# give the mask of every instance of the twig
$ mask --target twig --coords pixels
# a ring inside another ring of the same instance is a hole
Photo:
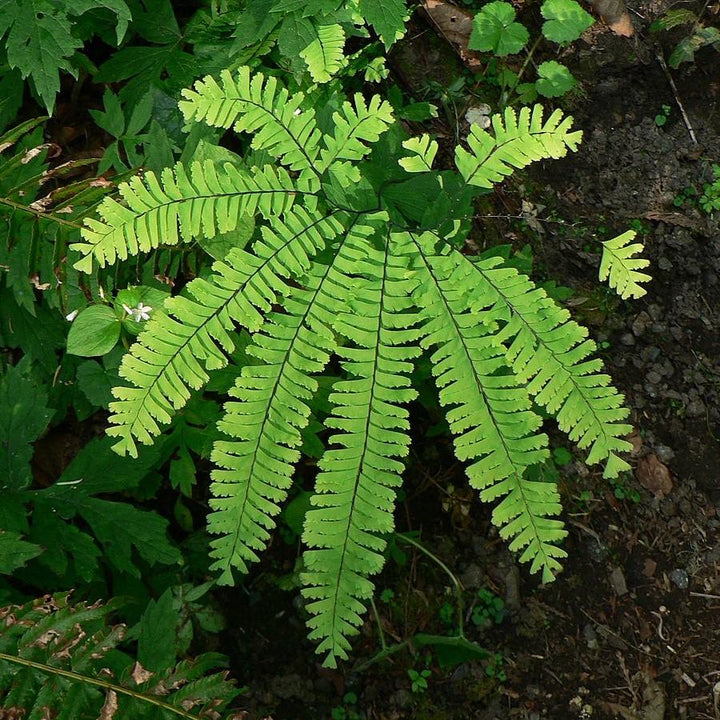
[[[664,72],[673,92],[675,100],[681,112],[685,125],[694,144],[698,144],[698,142],[688,116],[680,99],[676,85],[668,68],[662,53],[658,50],[656,57]]]

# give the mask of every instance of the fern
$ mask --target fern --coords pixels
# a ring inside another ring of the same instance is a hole
[[[650,280],[650,276],[639,271],[649,265],[648,259],[633,257],[643,251],[642,243],[635,243],[629,244],[636,236],[635,231],[630,230],[620,235],[602,243],[603,249],[599,277],[601,281],[608,280],[610,286],[624,299],[641,297],[646,294],[646,290],[639,284]]]
[[[150,444],[177,410],[229,360],[238,326],[252,333],[246,353],[255,360],[241,369],[219,425],[224,437],[215,443],[211,507],[212,557],[222,582],[232,582],[234,569],[245,573],[266,546],[290,487],[321,374],[334,356],[343,370],[333,384],[325,427],[332,430],[305,522],[303,594],[308,602],[310,633],[329,666],[346,657],[374,588],[371,577],[382,569],[386,535],[393,530],[393,508],[409,443],[408,403],[416,396],[410,380],[414,359],[427,350],[458,455],[483,500],[496,503],[492,518],[514,551],[548,582],[559,570],[564,534],[558,490],[554,483],[536,480],[531,468],[547,458],[547,441],[536,406],[544,407],[580,447],[589,449],[588,462],[604,462],[607,478],[628,467],[619,455],[628,448],[621,396],[610,386],[585,330],[529,280],[498,258],[471,258],[459,252],[467,230],[463,192],[486,187],[540,158],[561,157],[581,140],[558,110],[544,121],[541,107],[493,118],[493,135],[473,125],[467,147],[456,150],[457,173],[431,171],[438,144],[426,137],[402,142],[404,157],[397,156],[403,135],[387,104],[375,98],[332,99],[337,111],[319,127],[311,95],[291,94],[276,80],[244,69],[198,82],[181,103],[186,118],[252,135],[253,148],[269,154],[288,169],[269,165],[242,170],[194,165],[187,180],[182,167],[124,185],[123,202],[107,201],[84,231],[82,269],[158,245],[214,233],[251,214],[260,220],[250,250],[233,249],[208,278],[195,279],[152,318],[123,361],[120,372],[130,385],[114,389],[110,434],[118,438],[117,451],[135,454],[137,441]]]
[[[115,608],[112,604],[70,604],[68,593],[40,598],[24,605],[0,608],[0,619],[3,629],[0,639],[0,715],[11,717],[52,717],[58,720],[94,720],[99,717],[125,717],[169,720],[215,716],[239,693],[226,679],[224,673],[211,673],[222,661],[222,656],[209,654],[179,664],[158,674],[145,670],[128,655],[116,649],[124,637],[125,626],[108,624],[108,618]]]

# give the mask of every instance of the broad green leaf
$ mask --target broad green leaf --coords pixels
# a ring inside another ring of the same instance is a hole
[[[678,44],[668,59],[668,63],[671,67],[677,68],[684,62],[693,62],[696,51],[708,45],[720,46],[720,29],[713,27],[699,27],[689,36],[682,39]]]
[[[176,630],[178,622],[178,613],[173,607],[173,597],[172,588],[168,588],[157,601],[151,599],[142,617],[140,623],[140,631],[138,639],[138,660],[144,668],[153,672],[160,672],[174,665],[176,660]]]
[[[542,27],[542,33],[548,39],[557,43],[571,42],[579,38],[594,22],[592,16],[588,13],[574,0],[545,0],[541,8],[541,12],[546,21]]]
[[[404,35],[409,14],[404,0],[358,0],[358,6],[364,18],[375,30],[385,45],[386,50]]]
[[[47,406],[47,394],[41,386],[25,377],[17,367],[10,367],[0,379],[0,497],[3,492],[22,490],[32,483],[32,476],[30,464],[33,454],[32,443],[36,441],[45,429],[53,413]]]
[[[529,40],[529,34],[527,30],[522,24],[515,21],[515,9],[508,3],[497,0],[484,6],[474,18],[473,28],[468,45],[469,49],[485,52],[492,52],[500,56],[519,53]]]
[[[90,403],[97,407],[103,407],[107,408],[112,399],[111,389],[118,381],[118,377],[116,372],[110,372],[97,362],[93,360],[87,360],[78,366],[76,377],[78,386]]]
[[[0,531],[0,574],[8,575],[19,568],[25,565],[31,559],[41,554],[43,550],[40,546],[24,541],[21,536],[17,533],[9,531]]]
[[[573,88],[576,84],[576,80],[565,66],[555,61],[545,61],[538,68],[538,72],[539,78],[536,82],[535,86],[539,94],[545,97],[560,97]]]
[[[67,338],[67,352],[83,357],[90,357],[102,355],[110,351],[116,344],[120,336],[121,323],[116,313],[111,307],[104,305],[96,305],[85,308],[73,321]]]

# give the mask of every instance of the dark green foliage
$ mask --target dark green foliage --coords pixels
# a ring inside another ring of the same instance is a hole
[[[71,604],[68,594],[42,597],[22,606],[0,607],[0,621],[4,630],[0,635],[0,713],[13,717],[17,713],[25,717],[52,717],[58,720],[95,720],[99,717],[140,720],[174,720],[178,718],[218,717],[239,692],[217,668],[223,665],[223,656],[209,654],[175,664],[173,655],[165,658],[169,663],[153,668],[143,665],[118,648],[125,634],[124,626],[110,623],[110,617],[119,603]],[[167,644],[167,638],[157,638],[161,648]]]

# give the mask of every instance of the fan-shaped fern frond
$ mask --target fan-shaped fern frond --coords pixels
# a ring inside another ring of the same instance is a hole
[[[643,251],[643,245],[639,243],[628,244],[636,237],[635,231],[630,230],[618,236],[602,243],[603,249],[599,277],[601,281],[608,279],[609,285],[624,299],[632,297],[637,298],[642,297],[647,291],[639,284],[651,280],[650,276],[639,271],[649,266],[649,259],[634,257]]]
[[[341,26],[336,24],[321,24],[314,22],[310,23],[316,35],[315,39],[305,48],[300,52],[300,56],[304,59],[315,83],[327,83],[345,64],[345,56],[343,51],[345,43],[345,34]]]
[[[406,259],[388,244],[381,251],[366,243],[356,245],[357,258],[340,269],[349,277],[362,273],[366,278],[362,286],[355,286],[351,313],[339,313],[335,328],[354,344],[337,350],[351,379],[336,381],[330,399],[336,406],[326,425],[340,431],[329,440],[334,447],[325,452],[311,503],[314,507],[307,514],[303,539],[310,549],[305,553],[304,596],[309,599],[311,638],[320,641],[316,652],[326,654],[325,665],[334,666],[337,658],[346,658],[350,636],[357,634],[365,608],[363,602],[372,595],[373,584],[367,577],[380,571],[384,563],[382,535],[392,531],[394,499],[404,464],[398,459],[406,456],[409,443],[407,409],[402,406],[417,395],[410,387],[411,359],[418,355],[418,348],[407,345],[418,338],[417,316],[408,311],[411,306],[409,291],[412,281],[406,277]]]
[[[311,212],[299,206],[284,214],[284,221],[277,219],[272,228],[262,227],[263,238],[254,244],[252,253],[233,248],[225,262],[217,262],[213,267],[215,274],[208,280],[198,278],[188,285],[185,294],[166,301],[164,313],[156,313],[122,362],[119,373],[133,385],[114,388],[114,396],[119,399],[111,404],[109,435],[121,438],[115,447],[118,452],[136,455],[135,439],[148,445],[160,431],[159,423],[168,423],[173,413],[188,401],[191,389],[199,389],[209,380],[207,371],[223,367],[227,362],[225,353],[231,352],[234,346],[231,331],[237,323],[255,332],[263,323],[263,313],[267,313],[279,295],[291,295],[285,279],[301,276],[310,268],[310,259],[343,229],[335,215],[327,216],[317,210]]]
[[[394,121],[392,108],[388,102],[380,100],[379,96],[373,96],[368,106],[361,94],[357,93],[354,97],[354,105],[347,101],[343,103],[341,109],[333,114],[333,126],[332,134],[324,136],[324,147],[321,151],[321,169],[326,169],[336,162],[343,160],[360,160],[371,150],[364,142],[376,142],[379,137]]]
[[[624,438],[633,428],[622,422],[629,413],[622,405],[623,398],[610,384],[610,376],[600,373],[603,364],[598,358],[588,359],[595,348],[595,343],[587,338],[588,331],[570,319],[569,312],[558,305],[526,277],[511,268],[496,265],[493,261],[473,261],[462,255],[465,263],[472,264],[476,271],[473,279],[490,301],[505,309],[507,323],[497,336],[507,345],[507,359],[520,380],[527,383],[528,390],[536,402],[557,418],[560,428],[581,448],[590,448],[587,463],[606,461],[604,477],[615,477],[630,466],[617,454],[629,451],[630,445]]]
[[[83,241],[72,246],[85,256],[74,267],[84,272],[91,272],[94,258],[101,267],[143,252],[147,252],[160,244],[175,245],[181,239],[188,242],[199,237],[210,237],[236,229],[249,216],[259,212],[265,217],[276,217],[292,208],[298,190],[286,170],[269,165],[249,171],[239,169],[228,163],[220,170],[209,160],[203,164],[193,162],[189,177],[182,164],[164,170],[159,181],[154,173],[148,171],[143,178],[136,177],[119,187],[125,206],[107,196],[99,206],[100,221],[89,217],[82,231]]]
[[[488,189],[512,173],[514,169],[524,168],[532,162],[546,158],[559,158],[565,156],[568,149],[575,151],[582,137],[581,131],[570,131],[572,118],[564,117],[558,108],[543,124],[543,109],[541,105],[535,105],[532,110],[524,106],[517,116],[513,108],[506,108],[504,118],[496,114],[492,119],[493,134],[472,124],[467,140],[470,152],[458,146],[455,153],[456,166],[467,183]]]
[[[347,284],[337,267],[348,267],[352,261],[348,254],[355,252],[352,239],[367,227],[362,225],[345,231],[330,264],[315,263],[304,280],[304,288],[295,290],[293,297],[286,300],[284,313],[273,313],[246,352],[262,361],[261,365],[246,366],[230,393],[237,401],[227,403],[225,416],[218,427],[233,439],[216,442],[212,460],[221,468],[213,472],[213,512],[209,517],[208,531],[222,536],[212,542],[212,555],[218,559],[213,568],[222,572],[221,581],[231,582],[229,574],[232,566],[247,573],[247,564],[257,560],[257,552],[265,548],[271,528],[290,487],[293,467],[299,458],[300,432],[307,422],[310,412],[309,403],[317,390],[317,381],[311,376],[322,371],[337,345],[332,325],[336,314],[343,307],[347,313]]]
[[[115,609],[111,604],[69,604],[68,593],[40,599],[23,605],[0,608],[3,631],[0,635],[0,717],[53,718],[57,720],[95,720],[99,717],[132,718],[136,720],[171,720],[209,717],[208,713],[222,711],[239,692],[226,678],[225,673],[212,672],[221,664],[221,656],[208,654],[157,674],[146,671],[116,647],[124,636],[124,626],[108,626],[108,614]]]
[[[557,558],[566,556],[565,552],[554,544],[565,536],[562,523],[552,518],[561,512],[558,490],[553,483],[526,481],[523,476],[529,466],[542,462],[548,454],[546,435],[537,432],[542,420],[533,412],[527,389],[507,367],[504,348],[497,337],[499,317],[491,296],[473,292],[473,309],[468,309],[468,292],[473,286],[472,269],[458,253],[435,254],[436,236],[427,233],[423,236],[412,236],[419,277],[415,295],[425,321],[423,347],[437,347],[431,358],[442,405],[450,407],[447,418],[455,438],[456,455],[462,460],[471,460],[467,473],[472,486],[481,491],[480,498],[488,502],[503,498],[494,510],[493,521],[516,550],[525,550],[520,560],[532,561],[532,572],[542,569],[544,581],[549,581],[560,567]]]
[[[193,90],[184,90],[180,108],[188,121],[202,121],[212,126],[226,128],[233,127],[236,132],[253,133],[252,147],[266,151],[294,171],[314,170],[320,147],[321,134],[316,123],[314,109],[301,107],[306,97],[301,91],[292,95],[273,78],[257,73],[251,78],[250,67],[241,67],[234,76],[228,71],[222,72],[220,84],[210,76],[196,82]]]

